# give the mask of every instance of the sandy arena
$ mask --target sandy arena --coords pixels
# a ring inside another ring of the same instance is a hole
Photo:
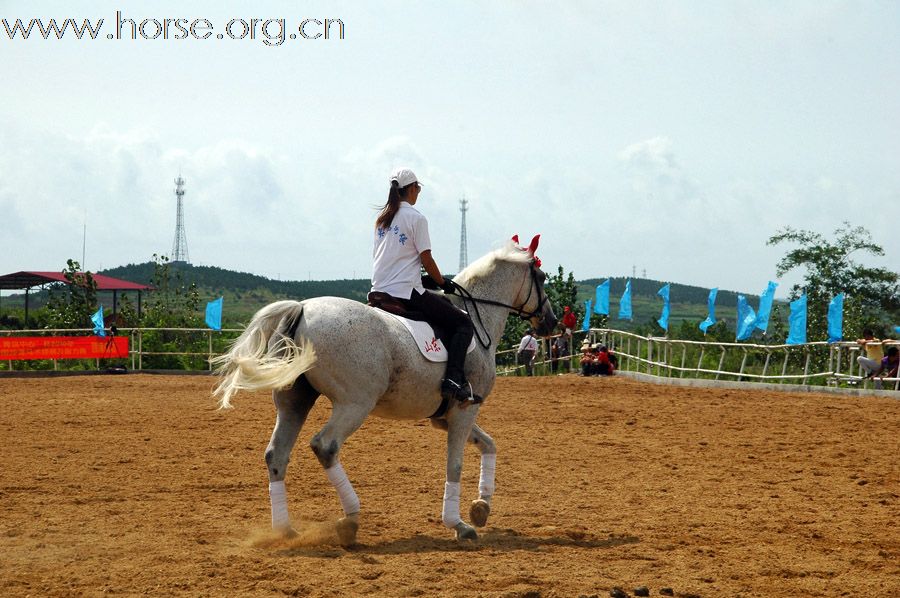
[[[900,596],[900,400],[653,386],[624,379],[566,377],[500,379],[478,419],[498,444],[497,491],[490,520],[476,544],[458,544],[440,522],[445,462],[444,435],[426,422],[368,421],[345,445],[341,459],[363,503],[358,546],[348,550],[327,543],[332,536],[328,523],[340,515],[338,500],[307,444],[329,414],[329,402],[321,398],[301,433],[287,477],[289,504],[302,536],[290,542],[271,538],[264,452],[275,416],[268,393],[238,394],[233,411],[219,411],[210,396],[213,378],[198,376],[122,375],[0,380],[0,456],[0,596],[136,595],[449,596],[549,597],[609,596],[611,588],[649,587],[652,597],[671,587],[676,596]],[[463,476],[463,517],[477,489],[479,455],[469,446]]]

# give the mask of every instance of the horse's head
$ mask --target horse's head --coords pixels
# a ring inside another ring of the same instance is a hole
[[[544,287],[546,275],[540,268],[541,264],[540,259],[534,256],[541,236],[537,234],[532,240],[528,248],[522,248],[530,258],[527,262],[528,272],[513,303],[517,308],[519,317],[529,320],[537,335],[547,336],[553,333],[557,324],[557,319],[553,311]],[[517,234],[512,240],[518,243]]]

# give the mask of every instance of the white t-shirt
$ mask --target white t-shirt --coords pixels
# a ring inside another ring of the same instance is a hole
[[[423,215],[406,202],[401,201],[399,209],[388,228],[376,227],[374,238],[372,291],[384,292],[398,298],[409,299],[414,289],[421,294],[425,292],[421,282],[421,266],[420,253],[431,249],[427,220]]]
[[[527,335],[522,338],[518,351],[521,352],[525,350],[537,352],[537,343],[535,338],[531,335]]]

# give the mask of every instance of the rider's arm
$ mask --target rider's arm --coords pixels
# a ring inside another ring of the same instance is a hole
[[[427,274],[440,286],[444,284],[444,279],[440,271],[431,254],[431,250],[425,250],[420,255],[420,260]]]

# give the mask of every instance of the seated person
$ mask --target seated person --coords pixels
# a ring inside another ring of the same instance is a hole
[[[617,357],[605,346],[600,346],[598,353],[598,371],[600,375],[613,375],[616,369],[617,369],[618,361]]]
[[[896,346],[892,346],[887,350],[887,355],[883,358],[878,367],[869,377],[879,377],[875,382],[875,389],[882,389],[882,378],[896,378],[898,375],[898,366],[900,366],[900,349]]]
[[[864,372],[864,377],[871,377],[875,371],[879,368],[884,357],[882,341],[874,337],[872,329],[865,329],[863,332],[863,338],[857,340],[857,343],[864,348],[866,352],[866,356],[858,356],[857,361]]]
[[[608,350],[606,346],[599,346],[595,354],[595,366],[597,375],[601,375],[605,376],[612,375],[613,369],[609,359]]]
[[[593,351],[589,343],[586,340],[582,347],[582,355],[580,361],[582,376],[589,376],[594,375],[596,370],[595,365],[595,361]]]
[[[611,364],[613,368],[613,370],[618,370],[619,368],[619,362],[618,357],[613,351],[609,351],[608,354],[609,359]]]

